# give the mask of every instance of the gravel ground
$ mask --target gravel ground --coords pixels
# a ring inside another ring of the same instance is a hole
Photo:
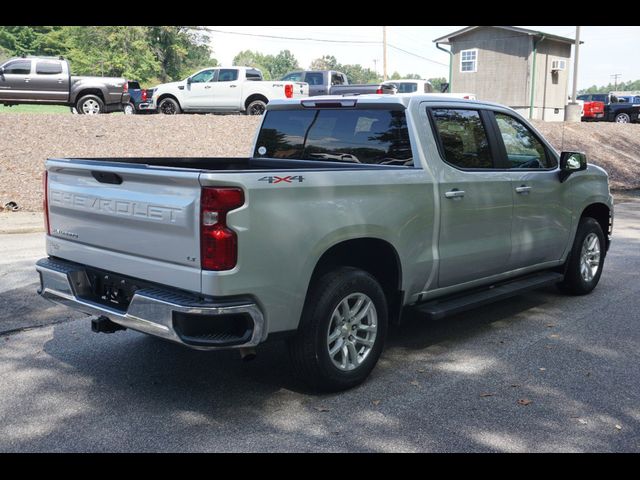
[[[41,174],[47,157],[81,157],[190,156],[249,156],[252,141],[260,118],[235,115],[183,115],[171,117],[155,115],[136,116],[108,115],[93,117],[69,115],[50,115],[4,114],[0,118],[0,207],[13,200],[25,211],[41,211]],[[590,161],[605,168],[609,172],[612,188],[621,189],[640,188],[640,124],[589,123],[573,124],[554,123],[534,122],[556,148],[585,150]]]

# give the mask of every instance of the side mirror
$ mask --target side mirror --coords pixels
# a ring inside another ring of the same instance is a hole
[[[560,158],[560,181],[563,182],[573,173],[587,169],[587,162],[586,155],[581,152],[568,152],[562,152]]]
[[[186,81],[187,85],[191,85],[192,81],[192,78],[190,77],[188,77]]]
[[[4,67],[0,67],[0,75],[4,75],[5,72]]]
[[[442,83],[440,86],[441,93],[446,93],[449,88],[450,83]]]

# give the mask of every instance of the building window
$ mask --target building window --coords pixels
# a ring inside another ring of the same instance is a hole
[[[460,72],[477,72],[477,57],[478,49],[470,49],[468,50],[462,50],[460,53]]]

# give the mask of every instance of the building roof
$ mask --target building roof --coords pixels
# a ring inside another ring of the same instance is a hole
[[[540,37],[544,36],[546,40],[548,39],[564,43],[574,44],[576,39],[573,39],[552,34],[518,27],[508,26],[490,26],[493,28],[501,29],[515,32],[526,35]],[[432,41],[436,43],[450,44],[452,39],[459,36],[480,28],[487,28],[487,26],[469,26],[439,38]],[[585,42],[580,41],[581,44]]]

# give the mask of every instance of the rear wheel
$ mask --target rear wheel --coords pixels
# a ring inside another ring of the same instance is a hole
[[[124,105],[123,112],[126,115],[132,115],[136,114],[136,111],[134,103],[130,102],[128,104]]]
[[[299,329],[296,335],[287,342],[294,373],[298,379],[315,390],[326,391],[336,391],[348,389],[363,382],[374,368],[382,352],[387,330],[387,305],[384,293],[376,279],[366,272],[350,267],[343,267],[325,275],[312,286],[302,316]]]
[[[171,115],[180,114],[181,110],[180,106],[178,102],[172,98],[168,97],[161,100],[158,105],[158,109],[159,113],[167,115]]]
[[[100,114],[104,112],[104,103],[101,98],[95,95],[86,95],[80,98],[76,104],[76,109],[79,114],[90,115],[95,115]]]
[[[630,116],[626,113],[618,113],[615,118],[615,122],[620,123],[630,123]]]
[[[570,256],[568,260],[564,281],[558,285],[562,291],[575,295],[582,295],[590,293],[598,284],[602,271],[606,250],[604,234],[600,225],[594,218],[584,217],[580,221]]]
[[[266,109],[266,103],[262,100],[255,100],[247,105],[246,114],[249,115],[263,115]]]

